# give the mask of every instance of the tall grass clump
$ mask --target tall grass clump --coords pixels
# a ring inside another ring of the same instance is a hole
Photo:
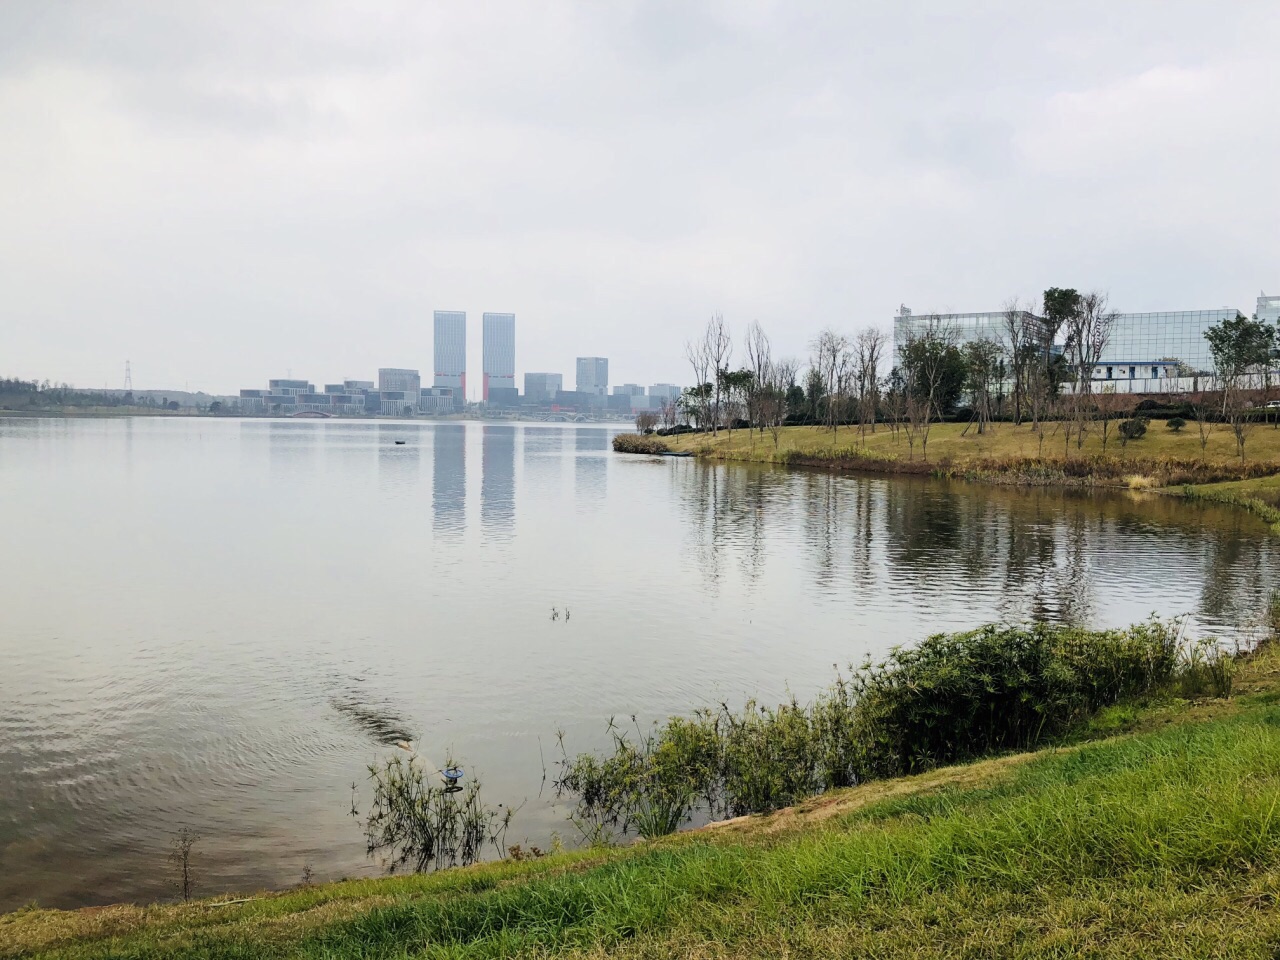
[[[1123,630],[1094,631],[1054,626],[987,626],[967,632],[933,635],[914,648],[896,648],[881,663],[868,662],[806,705],[792,700],[773,709],[750,700],[739,710],[724,704],[644,729],[621,730],[612,727],[612,752],[571,756],[563,748],[558,791],[576,800],[575,821],[594,839],[612,827],[651,837],[671,832],[700,814],[712,819],[773,811],[829,789],[916,772],[1001,751],[1026,749],[1063,736],[1107,705],[1164,692],[1229,696],[1231,660],[1202,646],[1188,654],[1177,624],[1151,620]]]
[[[419,872],[434,868],[475,863],[490,844],[501,855],[505,855],[503,841],[513,815],[512,808],[495,809],[482,802],[480,781],[472,778],[460,792],[450,792],[443,783],[432,782],[436,771],[428,770],[416,754],[407,758],[395,756],[368,767],[374,790],[373,802],[363,822],[368,854],[383,854],[391,872],[404,868]],[[352,815],[359,815],[353,803]]]
[[[655,436],[635,433],[619,433],[613,437],[612,444],[614,452],[657,455],[668,452],[670,448],[665,441]]]

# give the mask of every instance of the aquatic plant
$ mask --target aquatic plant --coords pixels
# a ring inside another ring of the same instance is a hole
[[[433,782],[435,775],[417,754],[397,755],[368,766],[374,790],[373,802],[363,822],[368,854],[384,853],[391,873],[405,866],[414,871],[475,863],[490,844],[501,855],[505,854],[503,841],[515,811],[509,807],[490,808],[481,800],[481,782],[473,777],[461,791],[450,790],[451,784]],[[445,764],[446,771],[455,766],[452,759]],[[353,803],[353,815],[359,814]]]

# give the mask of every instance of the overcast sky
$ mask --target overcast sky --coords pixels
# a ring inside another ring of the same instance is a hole
[[[985,310],[1052,285],[1107,289],[1120,310],[1253,307],[1260,289],[1280,293],[1280,3],[1201,2],[758,2],[743,0],[344,3],[0,0],[0,374],[119,387],[130,358],[136,386],[230,391],[291,373],[318,382],[373,375],[378,366],[432,367],[432,309],[468,311],[470,371],[480,371],[480,313],[509,310],[517,315],[517,370],[572,371],[576,354],[609,356],[612,382],[688,381],[681,344],[716,310],[738,331],[758,318],[782,351],[803,358],[817,329],[890,326],[894,310]]]

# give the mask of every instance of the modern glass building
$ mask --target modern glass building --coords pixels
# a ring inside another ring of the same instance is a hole
[[[1263,293],[1257,299],[1256,318],[1261,321],[1273,324],[1280,324],[1280,296],[1269,296]]]
[[[462,311],[434,311],[434,370],[433,387],[452,387],[459,406],[466,402],[466,313]]]
[[[909,337],[922,334],[931,324],[938,328],[958,346],[984,339],[1004,345],[1009,341],[1005,311],[935,314],[915,314],[903,304],[894,318],[892,366],[896,368],[900,362],[900,354]],[[1040,324],[1040,318],[1028,312],[1023,312],[1023,319],[1029,324]]]
[[[600,357],[579,357],[576,361],[576,388],[577,392],[605,398],[608,391],[608,359]]]
[[[1108,343],[1094,372],[1094,380],[1137,381],[1198,377],[1213,373],[1213,358],[1204,333],[1210,328],[1239,314],[1235,308],[1222,309],[1118,314],[1111,329]],[[894,319],[894,366],[899,363],[900,352],[910,335],[923,332],[931,322],[939,325],[958,346],[984,338],[1007,344],[1005,312],[955,314],[915,315],[903,305]],[[1153,390],[1168,389],[1165,385],[1135,385]],[[1026,318],[1038,324],[1041,319],[1027,312]],[[1263,298],[1259,298],[1259,318],[1263,313]],[[1059,348],[1066,331],[1059,331],[1058,342]],[[1270,298],[1277,301],[1276,310],[1280,314],[1280,298]]]
[[[527,372],[524,376],[525,400],[530,403],[552,403],[557,393],[563,390],[563,377],[561,373],[538,372]]]
[[[515,315],[511,313],[486,313],[482,317],[482,346],[483,400],[489,402],[491,388],[506,391],[516,390],[515,373]]]
[[[1205,333],[1209,328],[1239,315],[1235,308],[1208,310],[1119,314],[1111,329],[1110,338],[1095,372],[1095,379],[1159,379],[1176,376],[1198,376],[1212,373],[1213,359]]]

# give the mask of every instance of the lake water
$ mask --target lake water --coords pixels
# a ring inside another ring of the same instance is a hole
[[[378,872],[349,813],[353,780],[365,795],[366,764],[397,749],[381,741],[409,734],[438,762],[450,751],[482,774],[488,801],[523,804],[508,839],[545,845],[553,832],[575,836],[543,784],[544,765],[553,774],[558,729],[575,749],[603,745],[609,717],[659,717],[723,699],[807,697],[833,679],[833,669],[937,631],[1025,617],[1119,626],[1151,614],[1187,614],[1195,631],[1233,637],[1261,607],[1278,571],[1277,546],[1262,523],[1242,512],[1160,498],[1009,489],[908,479],[891,480],[612,455],[609,430],[590,425],[144,419],[0,419],[0,910],[32,901],[57,907],[173,896],[166,856],[181,826],[198,831],[198,894],[293,884],[310,863],[317,880]]]

